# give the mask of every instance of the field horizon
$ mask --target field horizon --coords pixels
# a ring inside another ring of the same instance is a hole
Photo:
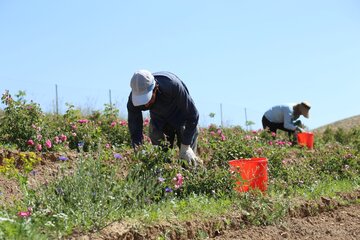
[[[345,130],[347,130],[355,127],[360,126],[360,115],[356,115],[354,116],[353,116],[346,118],[330,123],[324,125],[317,128],[313,129],[314,132],[320,132],[320,133],[324,131],[328,128],[335,129],[341,128]]]

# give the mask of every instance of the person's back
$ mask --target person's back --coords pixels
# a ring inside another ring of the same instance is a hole
[[[288,117],[292,117],[293,110],[292,109],[293,105],[287,104],[283,104],[285,105],[280,105],[274,106],[265,112],[265,117],[270,121],[276,123],[283,123],[285,118]]]
[[[188,125],[188,129],[195,129],[197,125],[198,117],[198,112],[186,86],[175,74],[168,72],[157,72],[153,74],[156,80],[159,85],[159,92],[156,103],[152,107],[150,110],[150,116],[153,122],[160,130],[165,124],[169,124],[177,128],[185,124],[191,124],[191,127]],[[193,133],[186,133],[186,138],[190,139]],[[189,140],[185,142],[189,142]]]

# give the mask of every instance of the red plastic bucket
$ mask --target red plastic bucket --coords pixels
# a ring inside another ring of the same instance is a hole
[[[313,149],[314,140],[314,136],[312,132],[301,132],[303,133],[298,133],[297,136],[298,144],[302,146],[307,146],[308,149]]]
[[[236,178],[236,185],[235,190],[241,192],[246,192],[250,189],[258,189],[262,191],[266,191],[268,184],[267,162],[268,162],[267,158],[250,158],[248,159],[243,159],[233,160],[229,161],[230,166],[230,170],[234,173],[234,177]]]

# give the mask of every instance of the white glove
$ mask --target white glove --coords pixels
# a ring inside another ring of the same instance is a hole
[[[202,164],[202,160],[198,158],[190,146],[191,145],[187,145],[181,144],[180,151],[180,158],[186,160],[189,164],[190,165],[194,165],[195,167],[199,164],[198,163]]]
[[[297,132],[304,132],[304,129],[300,127],[297,126],[296,129]]]

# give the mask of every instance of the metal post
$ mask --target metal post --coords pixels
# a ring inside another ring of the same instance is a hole
[[[246,129],[249,130],[248,122],[247,117],[247,110],[245,107],[245,121]]]
[[[111,89],[109,89],[109,100],[110,106],[112,109],[112,100],[111,93]]]
[[[223,115],[222,106],[222,102],[220,105],[221,121],[221,126],[223,129]]]
[[[57,84],[55,84],[56,98],[56,115],[60,114],[59,113],[58,100],[58,89]]]

